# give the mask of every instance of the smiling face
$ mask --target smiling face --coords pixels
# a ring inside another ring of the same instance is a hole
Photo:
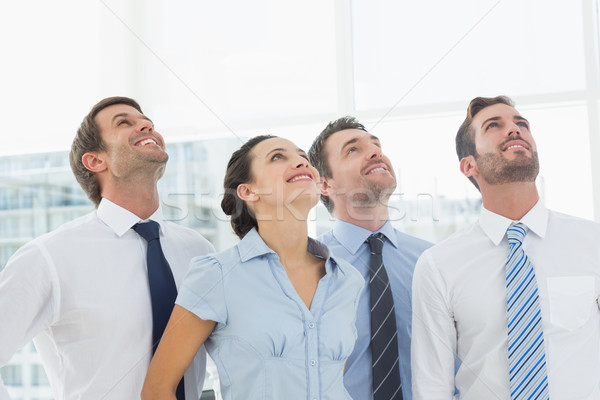
[[[335,133],[327,139],[324,148],[332,177],[327,178],[327,195],[333,200],[335,212],[336,198],[344,196],[350,203],[368,206],[387,200],[396,187],[396,177],[390,161],[383,153],[380,142],[378,138],[362,130],[356,129],[347,129]]]
[[[154,128],[153,123],[147,117],[131,106],[123,104],[115,104],[102,110],[96,115],[95,120],[100,130],[102,139],[105,144],[108,168],[113,176],[119,178],[147,170],[153,167],[159,167],[163,168],[168,159],[163,138]]]
[[[317,183],[320,178],[315,168],[310,165],[307,154],[290,141],[282,138],[270,138],[255,145],[251,152],[252,159],[251,168],[252,181],[242,185],[245,192],[240,196],[250,203],[252,207],[261,209],[257,210],[257,220],[259,220],[258,211],[270,214],[276,208],[280,210],[285,209],[301,216],[308,212],[318,201],[319,192],[317,188]]]
[[[530,130],[529,122],[519,114],[517,110],[510,106],[503,104],[495,104],[481,110],[473,119],[471,126],[473,130],[476,152],[474,158],[479,175],[486,182],[491,185],[515,182],[530,182],[535,180],[539,171],[539,163],[536,145]]]

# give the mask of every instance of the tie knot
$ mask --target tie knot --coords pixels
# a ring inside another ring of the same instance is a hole
[[[510,226],[507,230],[507,235],[509,243],[512,244],[518,243],[517,242],[521,245],[528,230],[527,226],[520,222]]]
[[[141,236],[148,242],[155,239],[159,239],[159,224],[154,221],[147,221],[149,222],[135,224],[132,228],[135,231]]]
[[[375,254],[382,254],[382,250],[385,238],[385,237],[382,233],[378,233],[369,237],[366,241],[367,243],[370,247],[371,252]]]

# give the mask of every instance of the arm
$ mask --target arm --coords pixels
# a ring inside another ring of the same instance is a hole
[[[179,305],[175,305],[164,334],[150,365],[142,390],[141,396],[143,400],[160,399],[158,400],[171,399],[175,400],[175,392],[178,384],[197,352],[217,324],[213,321],[203,320]]]
[[[37,244],[27,244],[14,254],[0,273],[0,367],[8,363],[15,352],[35,336],[53,323],[58,313],[59,293],[58,286],[58,279],[53,264],[44,251]],[[0,377],[0,400],[5,400],[9,399],[8,393],[4,387]]]
[[[435,266],[430,252],[425,252],[417,263],[413,279],[413,302],[411,358],[413,400],[449,400],[453,398],[455,386],[454,380],[455,368],[456,340],[457,336],[453,316],[447,294],[446,283]]]

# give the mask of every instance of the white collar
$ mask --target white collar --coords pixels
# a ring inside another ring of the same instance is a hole
[[[485,233],[495,245],[499,245],[506,233],[506,231],[512,223],[521,222],[527,226],[529,230],[533,232],[541,238],[545,237],[548,221],[548,209],[542,203],[540,199],[527,213],[520,221],[514,221],[498,214],[492,212],[482,207],[479,219],[479,224]]]
[[[152,220],[158,222],[160,225],[160,232],[164,235],[164,219],[161,206],[159,206],[149,219],[143,220],[128,210],[120,206],[105,198],[102,198],[97,210],[98,218],[102,221],[114,231],[116,235],[120,237],[128,231],[131,227],[137,223]]]

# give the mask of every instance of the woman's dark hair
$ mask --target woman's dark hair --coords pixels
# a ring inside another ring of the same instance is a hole
[[[242,145],[242,147],[233,153],[228,163],[224,180],[224,196],[221,202],[221,207],[225,214],[231,217],[231,225],[236,235],[241,239],[253,228],[259,228],[256,219],[252,211],[243,200],[238,197],[237,192],[237,187],[241,184],[253,181],[251,170],[252,157],[250,155],[251,150],[259,143],[265,140],[277,137],[270,135],[261,135],[252,138]]]

